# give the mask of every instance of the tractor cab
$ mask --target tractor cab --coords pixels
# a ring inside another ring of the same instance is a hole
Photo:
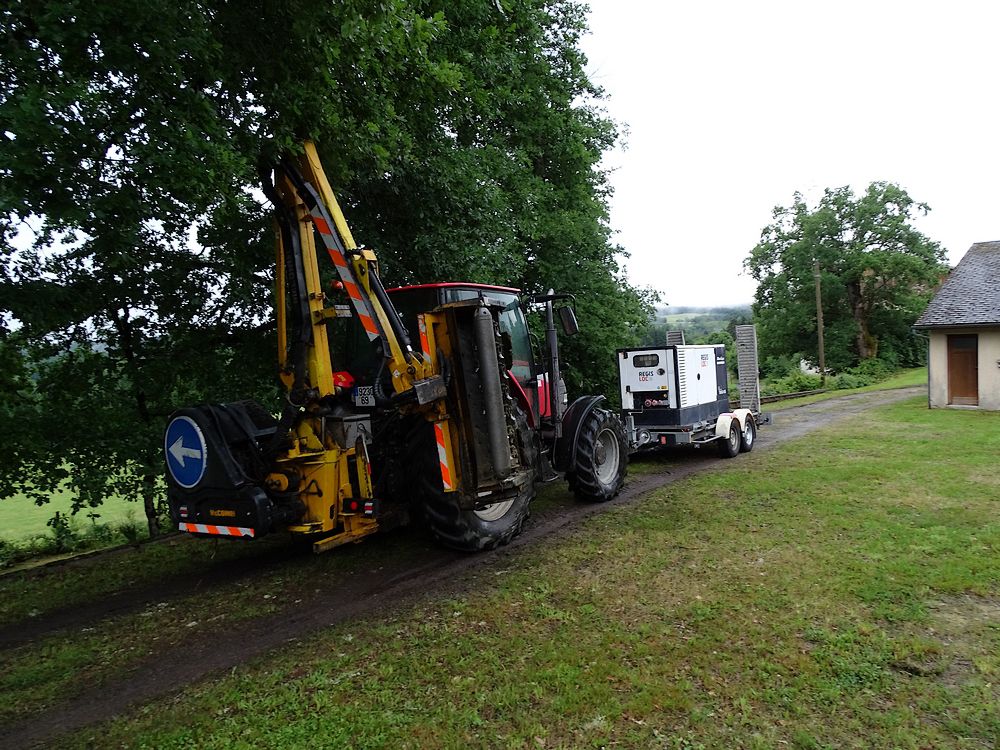
[[[417,314],[448,304],[484,298],[503,306],[498,318],[499,327],[509,349],[509,373],[515,394],[523,409],[527,412],[530,425],[535,428],[547,417],[551,417],[552,411],[547,385],[548,381],[547,369],[542,362],[536,361],[529,329],[519,290],[515,288],[480,284],[447,282],[400,287],[387,290],[408,329],[417,331]]]
[[[497,318],[507,355],[507,370],[513,395],[527,415],[529,424],[534,429],[551,428],[554,413],[550,387],[551,355],[539,352],[537,342],[529,328],[523,297],[519,289],[508,287],[471,283],[443,282],[390,288],[386,290],[406,329],[415,334],[419,329],[418,316],[448,305],[482,299],[501,308]],[[365,405],[365,395],[377,380],[381,359],[366,338],[360,325],[334,326],[331,338],[334,356],[338,361],[349,362],[351,381],[357,393],[362,393],[358,405]],[[565,402],[565,390],[559,382],[563,406]]]

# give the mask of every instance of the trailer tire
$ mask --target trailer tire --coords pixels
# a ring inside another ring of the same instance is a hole
[[[623,425],[615,414],[605,409],[595,408],[584,418],[575,450],[575,469],[566,477],[570,487],[578,499],[590,502],[605,502],[615,497],[623,486],[628,464],[628,444]]]
[[[530,473],[529,479],[522,485],[515,497],[480,509],[467,510],[458,507],[454,493],[444,493],[439,467],[437,449],[432,433],[422,441],[425,447],[421,452],[423,457],[418,474],[422,497],[422,519],[436,541],[443,545],[460,551],[471,552],[489,550],[506,544],[520,532],[529,514],[529,506],[535,495],[537,449],[535,434],[528,424],[526,413],[515,403],[514,414],[517,423],[522,467],[526,467]]]
[[[757,431],[754,419],[748,416],[745,421],[745,424],[741,436],[740,452],[748,453],[751,452],[756,442]]]
[[[742,446],[742,432],[739,426],[739,422],[734,418],[730,425],[730,429],[728,439],[723,439],[718,441],[718,445],[719,455],[724,458],[734,458],[740,453]]]

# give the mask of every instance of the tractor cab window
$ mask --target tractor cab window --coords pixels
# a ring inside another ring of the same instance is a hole
[[[516,297],[509,294],[512,298],[499,317],[500,329],[509,334],[512,347],[512,362],[511,371],[514,376],[522,385],[534,381],[534,374],[532,365],[533,357],[528,327],[521,308]]]
[[[485,292],[477,289],[464,289],[459,287],[445,289],[445,301],[453,302],[479,298],[480,294],[485,294],[488,298],[505,306],[499,317],[499,324],[502,331],[510,336],[512,352],[511,372],[521,385],[529,383],[534,384],[535,377],[532,350],[527,323],[519,303],[518,296],[514,293],[490,289]]]

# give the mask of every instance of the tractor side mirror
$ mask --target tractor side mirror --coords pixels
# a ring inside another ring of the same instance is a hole
[[[558,313],[563,331],[564,335],[571,336],[579,333],[579,326],[573,308],[569,306],[563,306],[558,309]]]

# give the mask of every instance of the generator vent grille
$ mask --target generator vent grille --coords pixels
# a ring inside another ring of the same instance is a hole
[[[678,355],[675,360],[677,369],[678,387],[678,398],[677,405],[682,408],[688,405],[688,396],[687,367],[681,360],[680,353],[678,350]]]
[[[738,373],[741,407],[749,409],[755,413],[760,413],[760,397],[758,356],[756,330],[754,325],[739,325],[735,327],[736,339]]]
[[[685,345],[685,335],[683,330],[668,330],[666,334],[666,346],[672,346]]]

